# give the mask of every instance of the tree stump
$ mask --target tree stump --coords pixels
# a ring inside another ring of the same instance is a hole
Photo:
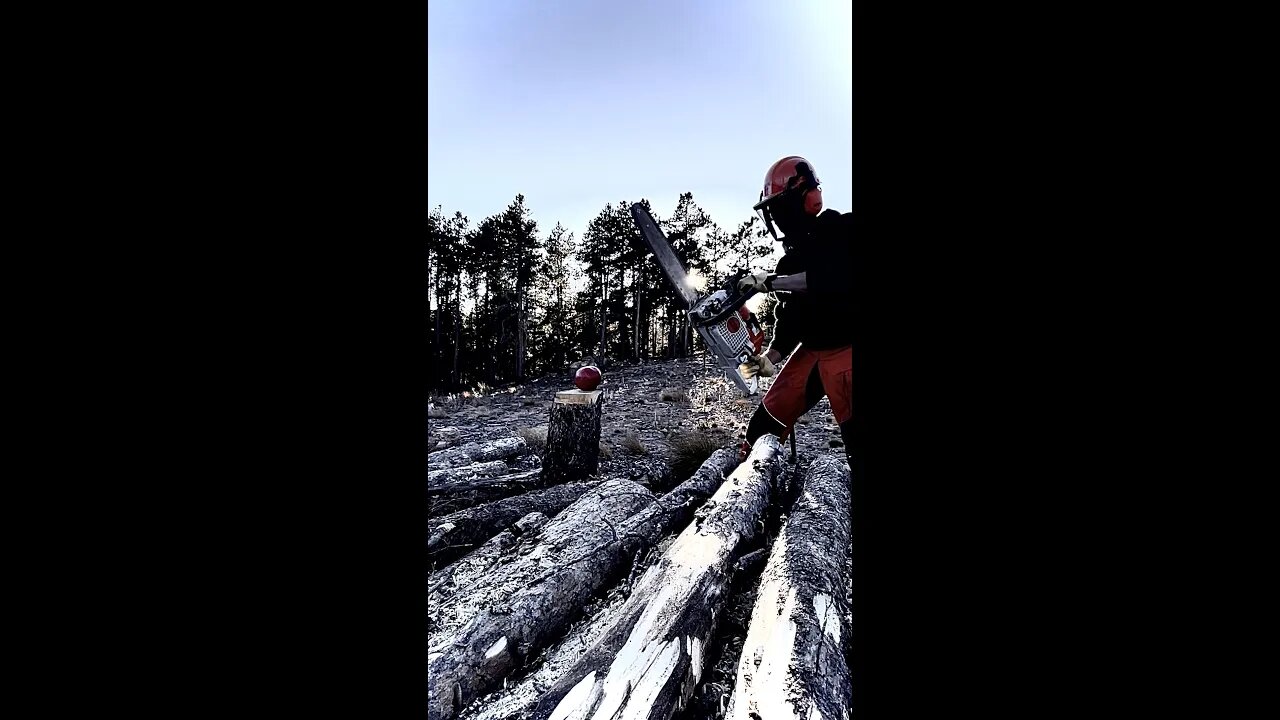
[[[598,473],[598,464],[602,409],[601,390],[588,391],[571,390],[557,393],[550,413],[545,454],[542,463],[541,479],[543,484],[557,484],[567,482],[578,482]]]

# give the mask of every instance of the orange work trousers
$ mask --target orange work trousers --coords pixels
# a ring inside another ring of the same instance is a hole
[[[830,401],[831,409],[837,423],[842,425],[853,417],[852,396],[852,346],[828,350],[809,350],[801,346],[795,349],[761,402],[770,416],[786,427],[785,439],[790,433],[796,421],[821,398],[813,398],[812,388],[806,390],[815,367],[823,390]]]

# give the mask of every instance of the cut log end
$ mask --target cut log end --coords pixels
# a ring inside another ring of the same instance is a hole
[[[570,404],[593,405],[598,402],[602,394],[601,390],[585,391],[575,389],[573,390],[556,392],[555,403],[564,404]]]

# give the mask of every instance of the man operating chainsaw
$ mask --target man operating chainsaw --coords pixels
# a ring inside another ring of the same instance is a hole
[[[853,351],[856,304],[854,300],[853,214],[823,208],[821,186],[811,163],[799,156],[787,156],[769,167],[758,203],[754,206],[774,239],[783,243],[784,253],[773,273],[756,272],[738,281],[739,288],[753,287],[760,292],[782,292],[774,312],[775,322],[770,348],[738,367],[744,377],[777,376],[748,424],[743,451],[748,452],[757,439],[767,432],[785,440],[798,419],[827,395],[840,430],[851,468],[857,469],[854,458],[860,456],[864,433],[853,403]],[[776,368],[784,359],[788,360],[779,373]]]

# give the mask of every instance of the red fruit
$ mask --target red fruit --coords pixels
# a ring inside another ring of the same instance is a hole
[[[601,373],[599,369],[593,366],[584,366],[577,371],[574,377],[574,383],[577,388],[584,391],[591,391],[596,389],[600,383],[601,379]]]

